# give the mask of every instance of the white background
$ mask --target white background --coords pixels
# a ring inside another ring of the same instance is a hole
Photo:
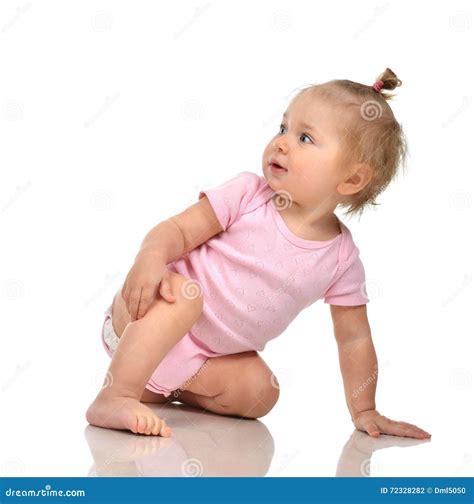
[[[376,408],[389,417],[414,423],[432,433],[432,440],[402,449],[394,446],[372,456],[372,476],[474,476],[473,424],[472,233],[473,212],[472,99],[472,6],[470,2],[243,1],[163,2],[141,1],[2,1],[0,5],[0,219],[2,240],[0,269],[1,349],[0,356],[0,476],[86,476],[93,462],[84,434],[86,408],[98,391],[109,362],[100,341],[103,313],[122,284],[145,234],[156,224],[196,202],[199,189],[218,185],[244,169],[261,175],[261,155],[266,144],[277,131],[290,97],[302,86],[341,77],[369,84],[388,66],[404,81],[392,106],[408,137],[410,156],[407,169],[379,199],[381,206],[359,219],[345,220],[360,250],[368,281],[368,313],[380,366]],[[303,311],[281,337],[269,343],[262,355],[281,381],[281,400],[262,421],[273,436],[275,451],[267,475],[296,476],[334,476],[344,444],[354,430],[345,403],[328,305],[321,301]]]

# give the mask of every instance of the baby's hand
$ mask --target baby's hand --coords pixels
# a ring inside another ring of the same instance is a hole
[[[377,410],[367,410],[356,415],[353,423],[357,429],[366,432],[373,437],[379,437],[380,434],[387,434],[404,437],[410,437],[419,439],[430,438],[431,434],[421,429],[415,425],[404,422],[395,421],[379,414]]]
[[[157,287],[159,287],[159,294],[167,301],[173,303],[176,299],[172,292],[169,271],[164,261],[157,256],[153,255],[138,255],[134,264],[128,274],[122,289],[121,294],[126,304],[127,309],[130,315],[132,322],[141,318],[145,315],[149,307],[154,300]]]

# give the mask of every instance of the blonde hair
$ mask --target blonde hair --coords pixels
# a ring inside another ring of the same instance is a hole
[[[400,167],[405,167],[408,151],[406,139],[402,127],[397,121],[387,101],[396,96],[382,91],[391,90],[403,84],[389,67],[376,78],[383,82],[379,93],[371,86],[347,80],[334,80],[319,84],[312,84],[299,92],[293,100],[303,93],[316,92],[328,100],[334,111],[340,113],[343,118],[337,123],[341,134],[342,153],[341,158],[341,165],[346,174],[354,163],[367,163],[373,170],[373,176],[366,186],[356,194],[346,196],[340,206],[347,209],[345,215],[361,214],[370,205],[377,206],[376,197],[385,190],[398,173]]]

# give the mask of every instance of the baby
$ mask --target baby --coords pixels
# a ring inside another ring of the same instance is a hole
[[[401,82],[388,67],[371,87],[344,79],[304,87],[291,101],[279,130],[263,151],[263,177],[246,170],[220,186],[201,191],[197,202],[181,213],[158,224],[146,236],[123,285],[108,308],[102,334],[104,348],[112,358],[105,382],[85,416],[92,425],[150,435],[171,436],[171,428],[144,403],[163,403],[175,400],[223,415],[259,419],[273,408],[279,396],[279,382],[259,354],[268,341],[280,335],[300,311],[322,298],[330,307],[348,408],[355,428],[375,437],[384,434],[426,439],[432,435],[412,424],[391,420],[376,411],[375,396],[378,367],[366,310],[365,271],[350,232],[334,213],[337,206],[348,208],[346,214],[360,214],[386,188],[406,159],[406,144],[402,129],[387,102],[393,95],[381,92],[401,86]]]

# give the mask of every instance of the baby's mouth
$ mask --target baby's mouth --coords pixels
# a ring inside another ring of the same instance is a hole
[[[273,162],[270,163],[270,168],[274,171],[284,172],[288,171],[288,170],[277,163]]]

